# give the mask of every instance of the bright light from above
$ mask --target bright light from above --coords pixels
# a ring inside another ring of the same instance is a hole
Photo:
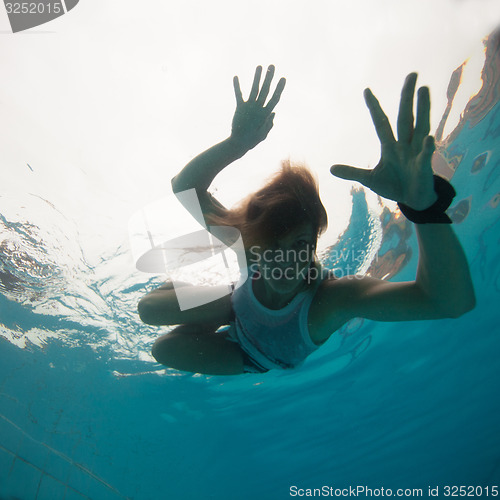
[[[89,256],[127,239],[127,222],[133,213],[170,192],[170,180],[192,157],[228,136],[235,104],[231,78],[238,73],[246,97],[256,65],[276,64],[275,82],[284,75],[288,82],[276,112],[275,125],[266,141],[219,175],[213,186],[220,201],[229,206],[254,189],[288,157],[309,164],[318,175],[323,200],[329,211],[333,239],[346,226],[349,216],[351,183],[332,178],[328,168],[336,162],[371,168],[378,162],[379,145],[361,94],[365,87],[371,86],[394,125],[401,86],[407,73],[417,70],[420,84],[431,86],[432,124],[435,128],[446,106],[446,90],[452,71],[473,55],[466,68],[474,84],[464,86],[462,104],[478,89],[480,41],[496,27],[499,11],[498,0],[470,1],[395,0],[321,1],[311,4],[295,1],[241,3],[227,0],[210,2],[161,2],[144,6],[131,2],[107,2],[96,5],[83,0],[71,14],[51,23],[51,33],[41,29],[7,36],[8,20],[4,17],[0,59],[5,77],[1,81],[2,117],[0,128],[3,169],[2,190],[19,189],[42,196],[78,223]]]

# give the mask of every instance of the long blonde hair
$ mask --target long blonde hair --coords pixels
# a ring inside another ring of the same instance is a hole
[[[312,225],[316,238],[327,228],[327,216],[326,211],[320,199],[318,185],[311,171],[304,164],[292,164],[290,160],[284,160],[281,165],[281,169],[260,189],[246,197],[235,207],[220,216],[210,216],[209,224],[218,225],[227,225],[237,228],[241,232],[244,244],[246,248],[256,245],[266,245],[285,235],[299,225],[303,223],[308,223]]]

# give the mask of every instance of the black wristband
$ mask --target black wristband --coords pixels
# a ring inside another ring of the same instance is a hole
[[[444,223],[451,224],[452,222],[448,215],[445,212],[451,203],[456,194],[456,192],[452,185],[445,179],[434,174],[434,189],[438,197],[437,201],[425,210],[417,211],[402,203],[398,203],[398,207],[408,220],[417,224],[434,223]]]

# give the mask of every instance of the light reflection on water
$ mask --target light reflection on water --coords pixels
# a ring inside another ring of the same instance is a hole
[[[141,324],[136,313],[137,300],[163,278],[135,272],[128,243],[114,245],[98,259],[89,259],[76,225],[49,203],[32,196],[1,197],[1,334],[18,347],[45,346],[31,353],[23,352],[6,342],[2,388],[2,437],[16,436],[16,443],[2,441],[2,456],[43,478],[54,477],[60,487],[85,492],[92,498],[157,498],[200,498],[200,484],[215,498],[256,498],[278,498],[274,491],[287,492],[292,483],[311,488],[327,483],[342,487],[364,483],[373,487],[424,487],[447,483],[498,484],[500,465],[498,457],[498,294],[500,290],[500,265],[498,241],[500,179],[498,94],[485,93],[485,99],[473,102],[452,140],[445,141],[438,150],[439,166],[452,174],[457,196],[450,211],[472,268],[478,299],[478,309],[458,320],[383,325],[358,319],[347,324],[297,370],[235,377],[208,377],[160,370],[148,354],[158,329]],[[338,241],[322,254],[325,265],[345,274],[348,264],[378,277],[413,278],[416,263],[415,238],[410,225],[387,207],[366,201],[361,191],[354,193],[351,223]],[[498,90],[499,74],[486,68],[484,84]],[[9,478],[27,477],[13,467]]]
[[[25,347],[30,343],[43,346],[50,336],[70,345],[84,344],[113,352],[112,357],[152,361],[148,351],[159,330],[140,323],[136,312],[137,302],[144,293],[162,282],[166,276],[139,273],[134,269],[133,254],[127,241],[117,242],[116,246],[105,246],[101,255],[89,262],[83,240],[76,222],[67,218],[53,203],[34,194],[2,195],[0,222],[0,288],[4,310],[0,334],[19,347]],[[393,205],[366,196],[363,190],[352,191],[353,205],[349,225],[336,242],[319,241],[319,258],[326,268],[336,270],[337,275],[364,273],[381,278],[390,278],[406,269],[414,256],[411,227],[393,210]],[[471,174],[485,180],[484,189],[491,193],[498,179],[492,147],[475,158],[468,158],[466,140],[455,140],[459,135],[466,132],[463,119],[452,134],[442,142],[436,154],[436,167],[449,177],[461,162],[472,161]],[[206,261],[191,269],[180,269],[171,274],[171,278],[206,284],[220,283],[229,280],[222,261],[218,266]],[[494,120],[493,106],[498,98],[496,93],[487,89],[467,106],[466,118],[473,126],[478,125],[486,114]],[[175,219],[176,227],[191,226],[188,213],[157,210],[160,215],[169,213],[168,217],[159,217],[156,231],[168,232],[169,223]],[[451,209],[456,222],[465,221],[471,209],[471,196],[457,201]],[[472,136],[496,137],[497,130],[492,123],[485,132],[479,125]],[[483,77],[495,89],[498,76],[487,65]],[[498,195],[493,192],[487,206],[496,209]],[[345,333],[354,329],[348,324],[337,337],[339,343]],[[457,182],[465,182],[462,166],[455,178]],[[492,55],[490,63],[497,61],[498,56]],[[358,338],[362,346],[365,338]]]
[[[87,262],[76,224],[66,218],[48,201],[29,195],[24,199],[2,196],[2,213],[0,221],[1,251],[0,286],[5,306],[8,299],[23,308],[15,307],[15,315],[3,315],[1,334],[19,347],[26,347],[28,341],[37,345],[44,345],[51,336],[71,345],[90,344],[96,348],[111,348],[117,358],[123,357],[153,360],[146,354],[159,331],[141,323],[137,315],[137,303],[144,293],[165,279],[165,275],[148,275],[134,270],[130,247],[125,244],[101,256],[101,262],[94,266]],[[361,272],[366,270],[375,255],[381,233],[373,227],[374,217],[369,213],[363,193],[355,194],[354,215],[350,229],[342,241],[342,250],[338,245],[327,247],[320,256],[325,265],[342,273],[349,271]],[[218,265],[206,260],[195,265],[182,268],[170,274],[169,278],[204,284],[215,284],[237,280],[237,275],[229,275],[221,258]],[[334,255],[338,257],[335,262],[331,259]]]

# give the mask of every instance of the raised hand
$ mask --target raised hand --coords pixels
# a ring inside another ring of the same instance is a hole
[[[431,160],[435,148],[433,137],[428,135],[430,130],[430,101],[428,87],[419,88],[417,100],[417,116],[414,124],[413,105],[417,73],[412,73],[407,76],[402,91],[397,123],[398,140],[395,139],[390,123],[376,98],[369,89],[365,89],[364,96],[381,144],[381,158],[374,170],[367,170],[344,165],[335,165],[330,168],[332,174],[343,179],[358,181],[381,196],[403,203],[416,210],[423,210],[432,205],[437,198],[434,188],[433,174]]]
[[[243,100],[242,94],[238,77],[236,75],[233,81],[237,105],[232,124],[231,140],[235,141],[238,145],[246,150],[250,150],[265,139],[273,126],[273,121],[275,114],[273,110],[279,101],[286,82],[285,78],[280,79],[274,92],[269,102],[265,104],[270,91],[271,84],[274,74],[275,68],[271,64],[268,68],[262,87],[259,90],[262,71],[261,65],[257,67],[255,73],[252,87],[247,101]]]

